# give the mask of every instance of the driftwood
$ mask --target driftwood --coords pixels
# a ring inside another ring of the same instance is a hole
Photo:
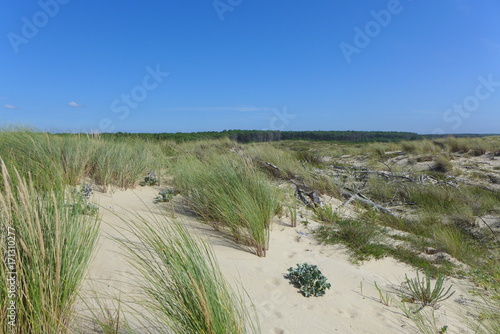
[[[295,194],[307,205],[311,207],[324,206],[316,190],[306,185],[305,182],[296,178],[292,178],[288,180],[297,187],[296,188]],[[357,200],[367,205],[371,206],[380,211],[392,216],[396,216],[392,211],[370,200],[365,196],[357,192],[356,194],[353,190],[344,187],[341,191],[341,194],[349,197],[349,200],[342,205],[345,205],[349,203],[354,200]],[[272,164],[266,161],[266,165],[267,165],[280,172],[280,173],[284,173],[279,167]]]
[[[398,174],[391,171],[390,172],[382,171],[371,171],[364,167],[355,167],[333,166],[335,173],[333,176],[341,176],[347,174],[351,175],[358,179],[362,180],[369,175],[375,175],[389,179],[400,179],[408,182],[421,183],[432,183],[438,185],[444,185],[459,189],[461,184],[463,185],[476,187],[493,192],[499,191],[492,188],[479,184],[470,182],[466,179],[450,176],[448,175],[444,180],[428,174],[412,175],[408,173],[404,173]]]
[[[343,188],[340,193],[345,196],[349,197],[349,200],[342,205],[349,203],[353,200],[355,199],[367,205],[371,206],[380,211],[395,217],[397,216],[390,210],[370,200],[363,195],[359,193],[354,193],[351,189],[347,188]]]
[[[299,180],[299,178],[295,177],[291,178],[287,177],[288,181],[289,181],[296,186],[295,194],[298,198],[308,206],[313,207],[324,205],[323,204],[317,192],[312,188],[306,185],[303,181]],[[282,169],[275,165],[269,162],[265,162],[265,166],[266,165],[270,167],[278,174],[282,176],[289,175],[282,170]]]
[[[295,194],[307,205],[311,207],[315,207],[318,206],[322,207],[324,205],[323,204],[317,192],[312,188],[308,186],[302,181],[298,181],[295,179],[290,179],[290,182],[294,184],[296,188]]]

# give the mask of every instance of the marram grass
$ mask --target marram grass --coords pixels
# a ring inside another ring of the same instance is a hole
[[[272,218],[280,208],[278,191],[269,183],[264,174],[259,171],[248,161],[238,156],[225,155],[218,157],[212,156],[209,161],[202,162],[194,157],[186,157],[178,162],[174,171],[176,187],[184,194],[193,210],[206,221],[211,223],[214,228],[228,231],[237,242],[252,247],[258,256],[265,256],[268,247],[270,223]]]
[[[143,291],[146,296],[138,302],[140,306],[150,312],[153,318],[152,323],[162,332],[185,334],[197,333],[202,334],[239,334],[260,332],[256,315],[246,307],[244,298],[233,291],[221,273],[213,251],[208,244],[200,240],[195,240],[180,222],[157,221],[152,218],[148,220],[136,215],[135,219],[125,222],[133,234],[133,238],[118,239],[128,252],[131,262],[138,271]]]
[[[97,218],[84,215],[69,204],[73,201],[70,194],[59,191],[40,192],[36,190],[32,181],[23,177],[15,170],[9,172],[1,159],[0,162],[1,175],[0,210],[2,237],[0,244],[2,255],[8,246],[4,231],[14,231],[15,252],[14,257],[15,275],[12,267],[6,268],[6,262],[2,263],[0,291],[0,300],[9,302],[0,305],[0,327],[2,333],[68,333],[73,318],[72,307],[96,245],[99,229]],[[11,277],[16,277],[15,296],[9,295],[5,281]],[[15,304],[15,319],[9,324],[11,318],[7,318],[7,307],[13,300]]]
[[[129,139],[118,141],[110,141],[102,139],[97,136],[75,135],[61,136],[23,131],[0,132],[0,157],[5,161],[6,165],[17,168],[21,175],[31,174],[37,188],[46,190],[63,185],[75,185],[87,178],[102,186],[105,192],[110,184],[125,189],[135,187],[148,171],[158,169],[162,162],[163,153],[160,145],[134,139]],[[51,177],[46,177],[49,170]]]

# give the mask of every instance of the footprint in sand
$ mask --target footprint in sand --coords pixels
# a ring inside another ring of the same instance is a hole
[[[294,256],[298,253],[294,252],[288,252],[284,254],[288,255],[286,256],[291,259],[291,258],[296,257]]]
[[[275,328],[274,331],[270,332],[273,334],[286,334],[286,331],[284,329],[280,328]]]

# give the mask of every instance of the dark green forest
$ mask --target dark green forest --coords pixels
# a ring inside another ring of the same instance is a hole
[[[381,142],[393,142],[428,139],[446,137],[450,135],[425,135],[409,132],[383,131],[274,131],[252,130],[225,130],[220,132],[214,131],[183,133],[179,132],[175,133],[129,133],[125,132],[107,133],[103,133],[99,134],[102,138],[112,140],[117,140],[125,138],[137,138],[150,141],[173,140],[177,142],[181,142],[197,140],[227,138],[241,143],[279,141],[284,140],[332,141],[356,143]],[[488,135],[466,134],[455,134],[454,137],[482,137]],[[67,133],[58,133],[63,136],[74,135]]]

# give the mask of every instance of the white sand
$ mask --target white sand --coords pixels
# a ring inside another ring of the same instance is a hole
[[[184,214],[181,206],[177,204],[178,218],[190,225],[195,233],[208,239],[212,244],[222,270],[228,280],[235,286],[242,285],[254,303],[261,323],[262,334],[291,333],[418,333],[413,324],[394,303],[388,307],[381,303],[373,282],[384,288],[402,283],[405,276],[414,277],[415,269],[389,258],[366,262],[361,265],[352,265],[343,247],[317,245],[313,238],[300,233],[307,233],[304,227],[291,228],[286,221],[276,220],[273,225],[270,239],[270,248],[265,258],[260,258],[238,247],[207,226],[196,222],[194,216]],[[112,194],[95,194],[93,200],[101,205],[101,213],[103,221],[100,247],[90,269],[89,278],[105,284],[96,284],[108,293],[120,288],[121,296],[134,289],[127,284],[134,281],[130,268],[117,243],[104,235],[117,235],[115,228],[125,228],[124,223],[118,218],[127,216],[129,211],[148,216],[151,210],[155,215],[167,215],[170,204],[153,204],[152,200],[158,194],[158,188],[140,187],[134,190],[117,191]],[[317,265],[333,286],[324,296],[305,298],[284,277],[288,268],[304,262]],[[436,311],[439,326],[448,325],[448,333],[465,333],[465,326],[458,321],[461,315],[458,304],[454,301],[462,294],[458,292]],[[463,286],[464,282],[452,280],[445,283],[457,286]],[[392,295],[395,300],[399,299],[396,295]]]

